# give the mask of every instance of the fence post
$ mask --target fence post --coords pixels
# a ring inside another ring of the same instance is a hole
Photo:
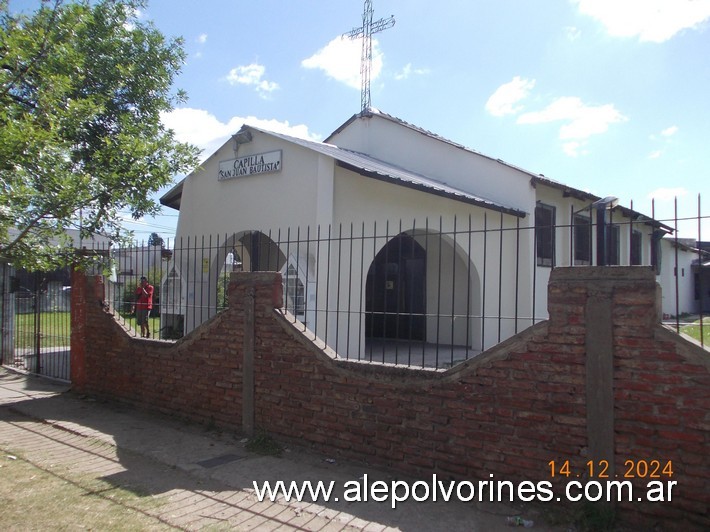
[[[0,339],[0,364],[9,364],[14,358],[15,326],[15,295],[12,291],[11,280],[11,267],[5,263],[0,264],[1,271],[0,278],[0,317],[0,328],[2,336]]]
[[[255,431],[256,419],[255,411],[256,405],[256,386],[255,382],[256,362],[256,331],[263,319],[272,319],[273,309],[283,307],[283,282],[280,272],[232,272],[229,290],[229,300],[230,308],[237,309],[237,316],[241,319],[242,335],[242,429],[246,436],[252,437]]]
[[[614,376],[614,358],[612,308],[612,285],[608,283],[596,283],[591,280],[585,306],[586,320],[585,357],[586,377],[587,428],[589,451],[589,456],[597,466],[602,459],[608,462],[610,478],[614,478],[614,390],[613,386]]]
[[[254,360],[255,338],[255,288],[252,286],[247,289],[244,308],[243,365],[243,385],[242,408],[242,427],[245,434],[249,437],[253,437],[254,433],[254,411],[255,407],[254,400]]]

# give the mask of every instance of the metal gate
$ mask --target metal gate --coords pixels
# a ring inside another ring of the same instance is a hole
[[[70,273],[68,269],[62,269],[51,272],[37,272],[33,273],[2,266],[3,291],[2,304],[0,311],[0,318],[2,325],[2,336],[0,342],[0,353],[3,365],[25,371],[65,381],[70,381],[70,302],[71,296]]]

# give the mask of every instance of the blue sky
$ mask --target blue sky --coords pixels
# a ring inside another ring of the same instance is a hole
[[[406,0],[373,0],[374,19],[395,15],[396,24],[373,38],[372,106],[480,152],[601,196],[616,195],[622,204],[650,214],[653,197],[658,218],[671,216],[676,195],[681,215],[696,215],[698,193],[704,198],[703,214],[710,214],[710,0],[550,0],[534,2],[518,0]],[[339,37],[362,22],[363,0],[207,0],[198,4],[184,0],[152,0],[138,16],[151,21],[166,35],[184,37],[188,59],[175,86],[187,90],[189,102],[163,119],[182,139],[202,147],[204,158],[245,123],[320,141],[360,109],[360,43]],[[131,226],[140,240],[156,229],[163,236],[172,236],[178,213],[164,207],[165,216]],[[682,229],[682,236],[697,236],[697,223]],[[710,226],[705,225],[703,240],[710,240]],[[11,6],[37,3],[10,1]]]

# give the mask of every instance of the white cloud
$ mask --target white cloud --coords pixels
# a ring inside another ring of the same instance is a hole
[[[518,117],[517,124],[535,124],[555,122],[564,122],[559,131],[559,138],[566,142],[562,147],[568,155],[575,156],[586,152],[581,150],[589,137],[606,132],[611,124],[624,122],[628,119],[616,109],[613,104],[597,105],[586,105],[579,97],[561,97],[554,101],[543,110],[525,113]]]
[[[287,121],[279,121],[275,119],[262,119],[251,116],[246,117],[234,116],[225,123],[204,109],[185,108],[179,108],[161,115],[161,120],[164,125],[174,131],[177,140],[181,142],[187,142],[197,146],[202,150],[201,160],[205,159],[220,147],[228,138],[239,130],[244,123],[267,130],[310,140],[320,140],[320,136],[310,132],[305,124],[292,125]]]
[[[684,196],[689,192],[683,187],[667,188],[663,187],[657,189],[653,191],[648,194],[648,199],[653,199],[663,201],[671,201],[676,198]]]
[[[655,134],[650,135],[650,139],[657,144],[660,142],[662,144],[662,148],[654,151],[649,154],[649,159],[656,159],[662,156],[667,148],[676,142],[671,138],[680,130],[677,126],[673,125],[661,131],[659,135]]]
[[[394,78],[399,81],[400,80],[404,80],[409,78],[412,74],[417,75],[426,75],[430,73],[429,69],[413,69],[411,63],[406,64],[402,70],[394,75]]]
[[[254,86],[259,94],[265,97],[265,93],[270,93],[280,88],[277,83],[262,79],[265,72],[265,66],[253,63],[245,66],[239,66],[231,70],[227,76],[227,81],[233,85],[241,85]]]
[[[571,0],[579,6],[580,12],[598,20],[604,25],[610,35],[621,37],[638,37],[639,41],[664,42],[683,30],[696,28],[710,18],[710,0]]]
[[[571,141],[563,143],[562,148],[565,154],[571,157],[576,157],[580,155],[586,155],[590,152],[585,148],[586,142],[582,141]]]
[[[493,116],[501,116],[518,113],[524,107],[516,104],[527,97],[529,93],[535,85],[535,80],[530,80],[515,76],[513,80],[500,86],[489,98],[485,105],[485,109]]]
[[[612,104],[600,105],[586,105],[579,97],[559,97],[542,110],[528,112],[518,115],[517,124],[536,124],[556,122],[562,122],[559,131],[560,140],[565,141],[562,146],[565,153],[570,156],[576,156],[588,153],[585,148],[588,137],[606,132],[611,124],[622,122],[628,120]],[[516,75],[511,81],[500,86],[490,97],[485,105],[486,110],[493,116],[503,116],[519,113],[524,107],[519,103],[527,97],[535,85],[535,80],[524,79]]]
[[[203,45],[207,42],[208,36],[205,32],[197,37],[196,37],[194,41],[202,48],[202,44]],[[204,55],[201,49],[192,54],[195,59],[201,59]]]
[[[665,137],[669,137],[674,135],[678,132],[679,128],[676,126],[671,126],[661,131],[661,135]]]
[[[355,39],[336,37],[323,48],[310,57],[301,62],[302,67],[310,69],[321,69],[329,77],[357,89],[361,88],[360,68],[361,62],[362,45],[361,40]],[[370,74],[370,81],[377,79],[382,69],[383,61],[383,54],[379,51],[378,41],[372,38],[372,64]]]

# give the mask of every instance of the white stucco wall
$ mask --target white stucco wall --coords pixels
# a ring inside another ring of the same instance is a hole
[[[280,228],[313,225],[327,220],[332,207],[332,185],[333,161],[305,148],[259,132],[254,132],[251,143],[241,145],[237,157],[282,150],[282,167],[279,172],[240,177],[222,181],[218,180],[219,162],[236,158],[230,140],[202,164],[202,168],[189,175],[184,181],[177,233],[178,239],[193,235],[205,235],[230,234],[241,230],[258,229],[266,232]]]
[[[338,168],[335,181],[335,223],[345,225],[346,233],[353,221],[357,235],[365,222],[365,235],[372,236],[375,230],[379,238],[369,241],[364,250],[355,249],[349,261],[356,265],[353,276],[358,279],[367,275],[367,270],[377,254],[391,238],[402,232],[412,235],[427,250],[427,314],[442,313],[442,318],[427,318],[427,341],[469,346],[477,350],[494,345],[530,324],[523,316],[530,315],[531,283],[530,241],[526,231],[515,233],[516,217],[476,206],[369,178]],[[461,316],[468,313],[473,316],[468,324]],[[530,222],[528,217],[520,220],[522,228]],[[503,291],[499,293],[501,276],[503,280]],[[485,238],[482,230],[485,226],[489,231]],[[469,242],[469,228],[475,231]],[[500,337],[498,316],[502,317]],[[514,292],[517,286],[518,291],[517,306]],[[470,264],[466,254],[472,250]],[[481,316],[486,316],[485,329]],[[439,263],[443,274],[439,277]]]
[[[590,217],[592,222],[591,239],[591,265],[597,265],[597,226],[596,211],[588,209],[592,200],[582,200],[565,195],[563,191],[554,187],[538,183],[536,190],[537,201],[542,204],[555,207],[555,266],[569,266],[574,264],[572,226],[575,213]],[[620,242],[619,250],[620,258],[619,265],[628,266],[631,262],[630,250],[631,231],[641,233],[641,264],[647,266],[651,265],[651,254],[653,227],[645,223],[634,221],[624,214],[618,208],[606,214],[607,223],[618,225]],[[548,266],[537,266],[534,281],[535,289],[535,317],[544,320],[547,316],[547,287],[552,268]],[[669,280],[665,278],[658,279],[666,293],[669,289]],[[684,289],[689,290],[687,285]]]
[[[683,246],[676,246],[673,237],[666,237],[661,242],[661,255],[662,263],[660,273],[657,278],[662,290],[662,311],[664,315],[672,317],[686,313],[694,313],[698,311],[698,303],[695,299],[695,290],[694,277],[692,265],[698,258],[698,253]],[[677,296],[678,305],[676,308],[676,279],[677,281]],[[676,249],[677,253],[677,270],[676,267]]]
[[[498,203],[528,212],[534,201],[535,192],[530,185],[530,175],[492,159],[427,135],[376,114],[368,118],[355,119],[345,128],[329,138],[330,143],[367,154],[382,160],[422,174],[441,182]]]
[[[182,307],[188,316],[185,326],[187,332],[216,313],[216,284],[225,259],[225,246],[230,246],[249,231],[260,231],[275,241],[287,239],[286,229],[291,227],[296,235],[297,228],[329,223],[332,216],[333,160],[300,146],[257,131],[252,131],[252,141],[240,146],[237,157],[241,157],[281,150],[281,168],[278,172],[239,177],[222,181],[218,179],[219,162],[235,158],[232,141],[227,142],[195,171],[184,180],[175,245],[176,251],[174,261],[180,271]],[[270,267],[280,267],[284,258],[268,250],[264,242],[262,256],[268,255]],[[248,270],[249,256],[241,257]],[[196,248],[208,248],[196,257]]]

